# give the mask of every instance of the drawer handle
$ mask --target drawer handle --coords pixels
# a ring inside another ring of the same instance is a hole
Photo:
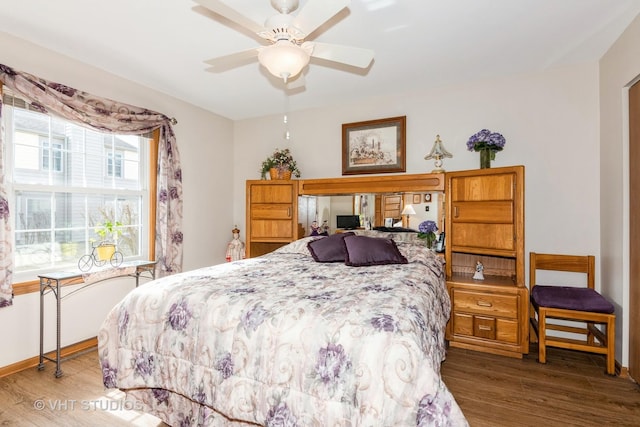
[[[489,331],[493,329],[490,326],[480,325],[478,326],[479,330]]]
[[[287,216],[290,217],[291,217],[291,207],[288,207],[287,210]]]
[[[492,303],[491,302],[481,301],[477,301],[477,305],[483,307],[492,307]]]
[[[458,206],[454,206],[454,218],[458,218],[459,214]]]

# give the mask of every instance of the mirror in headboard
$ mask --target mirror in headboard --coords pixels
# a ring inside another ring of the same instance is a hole
[[[337,215],[359,215],[361,228],[391,225],[417,229],[420,222],[429,219],[436,221],[440,230],[444,228],[444,174],[416,174],[414,175],[403,175],[304,180],[299,181],[298,220],[305,235],[309,235],[312,228],[325,225],[333,232],[337,229]],[[407,217],[400,214],[408,203],[412,205],[416,214]]]
[[[359,217],[358,227],[362,228],[385,227],[405,227],[417,230],[420,223],[428,219],[435,221],[439,229],[443,229],[444,198],[441,192],[434,193],[399,193],[387,194],[361,193],[348,196],[300,196],[298,202],[298,219],[305,236],[310,235],[313,227],[321,227],[328,226],[332,232],[338,229],[352,228],[352,226],[346,226],[339,223],[353,216]],[[417,214],[407,217],[401,215],[403,208],[410,203]]]

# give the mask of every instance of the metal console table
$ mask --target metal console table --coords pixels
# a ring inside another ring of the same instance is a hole
[[[139,284],[139,279],[142,274],[147,273],[151,279],[155,279],[155,266],[158,261],[149,261],[141,260],[122,263],[119,268],[135,267],[135,272],[128,274],[116,275],[84,285],[63,296],[61,294],[61,288],[66,282],[81,278],[88,272],[74,271],[61,271],[48,273],[39,275],[40,285],[40,350],[38,370],[44,370],[44,361],[47,360],[56,363],[55,377],[58,378],[64,374],[60,368],[62,360],[61,355],[61,300],[84,288],[108,279],[130,276],[135,278],[137,288]],[[44,296],[49,293],[53,293],[56,299],[56,343],[55,358],[44,355]]]

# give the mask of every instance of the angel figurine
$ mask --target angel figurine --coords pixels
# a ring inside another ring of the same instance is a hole
[[[474,275],[473,274],[473,279],[478,280],[484,280],[484,277],[483,272],[484,268],[483,264],[479,261],[477,261],[477,262]]]
[[[240,231],[236,225],[232,231],[233,239],[229,243],[227,247],[226,256],[226,261],[229,262],[244,259],[245,257],[245,244],[239,239]]]

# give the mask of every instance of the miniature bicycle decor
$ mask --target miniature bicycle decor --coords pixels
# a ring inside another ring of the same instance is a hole
[[[116,247],[114,243],[106,242],[102,242],[93,245],[91,254],[86,254],[81,257],[78,262],[78,266],[81,271],[89,271],[93,265],[100,267],[105,265],[109,261],[111,266],[116,267],[120,266],[123,261],[123,253],[116,251]]]
[[[123,261],[123,253],[116,251],[116,245],[117,237],[122,234],[122,223],[118,221],[113,222],[109,220],[97,225],[95,232],[102,238],[98,244],[92,243],[92,252],[81,257],[78,262],[78,266],[81,271],[89,271],[93,265],[100,267],[105,265],[109,261],[112,267],[118,267]]]

